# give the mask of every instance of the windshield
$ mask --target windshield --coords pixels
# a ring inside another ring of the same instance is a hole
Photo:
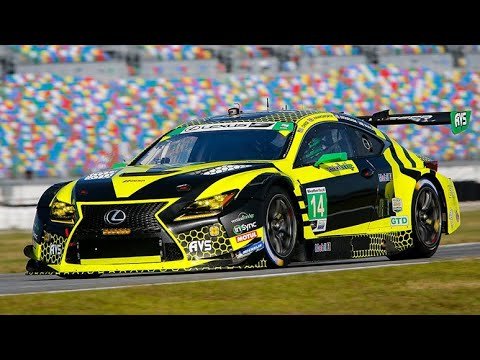
[[[278,131],[272,130],[261,130],[259,129],[251,130],[247,130],[224,131],[209,131],[178,134],[166,140],[161,141],[141,157],[136,163],[143,165],[166,164],[172,165],[202,162],[207,162],[237,160],[272,160],[281,158],[281,157],[288,146],[288,142],[292,133],[284,134]]]

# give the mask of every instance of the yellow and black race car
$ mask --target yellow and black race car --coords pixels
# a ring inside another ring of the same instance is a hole
[[[227,115],[202,118],[177,127],[156,140],[127,165],[120,164],[109,170],[94,173],[75,181],[53,185],[39,199],[33,230],[33,245],[26,246],[24,253],[28,257],[27,274],[54,273],[64,277],[90,276],[111,273],[256,268],[287,265],[293,261],[309,261],[387,256],[391,259],[429,257],[437,251],[442,233],[450,234],[460,226],[460,209],[453,181],[437,172],[437,162],[411,152],[375,127],[383,124],[450,125],[455,134],[468,127],[471,111],[389,115],[388,110],[366,117],[331,112],[290,110],[244,113],[237,108],[230,108]]]

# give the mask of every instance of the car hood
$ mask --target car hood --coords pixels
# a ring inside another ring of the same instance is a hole
[[[112,169],[93,173],[78,180],[74,187],[74,198],[78,202],[129,200],[158,199],[185,197],[193,200],[209,186],[215,182],[225,177],[257,169],[275,167],[271,162],[247,161],[199,163],[180,166],[165,165],[146,165],[130,166],[120,169]],[[179,188],[180,184],[185,186]]]

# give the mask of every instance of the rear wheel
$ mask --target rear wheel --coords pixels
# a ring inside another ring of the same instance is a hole
[[[276,267],[286,266],[289,262],[292,256],[297,241],[298,233],[298,227],[297,220],[291,198],[285,189],[274,185],[267,194],[265,204],[265,235],[264,233],[265,248],[269,264]]]
[[[414,192],[412,204],[412,229],[413,247],[401,253],[388,256],[392,260],[419,258],[427,258],[432,256],[436,251],[440,243],[442,228],[442,223],[441,202],[438,192],[432,182],[427,179],[421,179],[418,183]]]

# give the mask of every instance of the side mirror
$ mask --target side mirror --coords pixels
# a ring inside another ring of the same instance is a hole
[[[339,153],[335,153],[323,154],[319,159],[313,166],[318,168],[321,164],[322,164],[339,161],[346,161],[347,159],[347,153],[345,152],[341,152]]]
[[[115,169],[126,167],[128,165],[124,162],[118,162],[114,164],[113,164],[112,168]]]

